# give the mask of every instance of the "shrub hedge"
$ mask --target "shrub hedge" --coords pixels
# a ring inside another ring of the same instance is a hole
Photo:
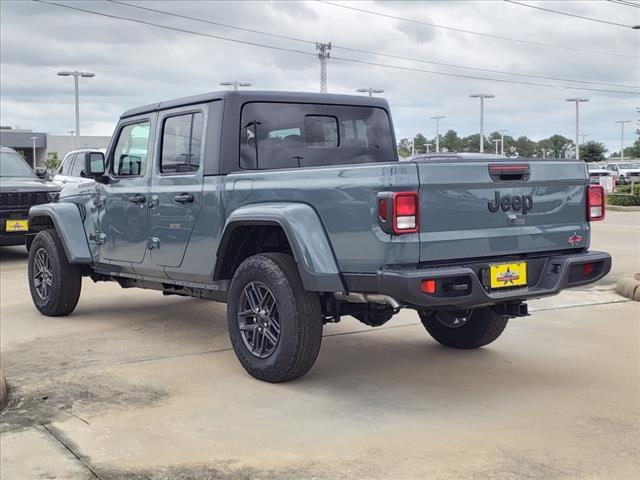
[[[610,194],[606,196],[606,203],[611,205],[626,206],[640,206],[640,183],[636,184],[632,195],[628,196],[618,195],[614,195]],[[622,186],[618,186],[616,193],[625,193],[627,194],[631,192],[631,185],[624,185]]]

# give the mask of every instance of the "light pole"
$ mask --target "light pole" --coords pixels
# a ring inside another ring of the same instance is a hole
[[[576,110],[576,132],[575,136],[576,152],[576,159],[579,159],[579,121],[579,104],[582,102],[587,102],[590,100],[583,98],[579,98],[577,97],[575,98],[566,99],[567,102],[575,102]]]
[[[501,137],[500,142],[501,140],[501,155],[504,156],[504,133],[508,131],[507,129],[501,129],[497,131],[500,133]]]
[[[32,141],[32,160],[33,168],[35,171],[36,165],[36,140],[39,138],[36,136],[31,136],[30,138]]]
[[[493,139],[492,141],[494,144],[494,152],[497,156],[498,152],[498,144],[502,142],[501,141],[500,139]]]
[[[479,93],[481,94],[473,94],[469,96],[472,98],[480,98],[480,153],[484,153],[484,133],[483,135],[484,129],[483,121],[484,111],[484,100],[486,99],[495,98],[495,95],[489,94]]]
[[[432,119],[436,121],[436,153],[440,153],[439,144],[439,120],[442,119],[446,118],[446,116],[434,116],[429,118]]]
[[[590,135],[586,134],[580,134],[581,140],[581,142],[583,145],[587,143],[586,140],[586,138]]]
[[[626,123],[630,123],[630,121],[628,120],[619,120],[614,122],[615,123],[620,124],[621,128],[621,136],[620,143],[621,147],[620,160],[622,163],[624,160],[624,124]]]
[[[67,132],[70,134],[71,138],[71,150],[74,150],[74,140],[73,136],[75,132],[74,130],[71,130]]]
[[[384,90],[382,89],[366,88],[361,88],[357,89],[357,92],[362,93],[368,93],[368,97],[372,97],[374,93],[378,94],[379,93],[384,93]]]
[[[239,80],[235,80],[233,81],[228,81],[220,82],[220,85],[225,86],[233,86],[234,90],[238,90],[239,87],[248,87],[252,85],[251,83],[243,82],[237,81]]]
[[[81,77],[88,78],[95,77],[95,73],[90,72],[70,71],[62,71],[57,73],[58,76],[74,76],[75,96],[75,117],[76,127],[75,131],[76,136],[80,136],[79,113],[79,85],[78,78]]]

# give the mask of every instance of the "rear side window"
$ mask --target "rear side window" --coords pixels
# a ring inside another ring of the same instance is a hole
[[[160,167],[161,173],[178,173],[193,172],[199,169],[201,153],[203,122],[203,114],[199,112],[169,117],[164,120],[163,129]]]
[[[393,147],[391,127],[388,115],[384,109],[372,107],[302,104],[268,103],[255,102],[246,104],[242,108],[240,143],[240,167],[244,169],[268,169],[394,161],[398,158]]]

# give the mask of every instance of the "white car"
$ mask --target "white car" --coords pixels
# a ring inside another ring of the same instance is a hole
[[[607,170],[611,171],[613,175],[616,175],[619,183],[630,183],[634,181],[640,182],[640,164],[636,163],[628,162],[615,162],[607,164]]]
[[[600,177],[608,176],[612,176],[612,172],[605,168],[604,164],[594,163],[587,163],[588,170],[590,182],[592,184],[599,184]]]
[[[105,149],[96,149],[86,148],[71,151],[66,155],[56,173],[51,180],[53,182],[62,185],[69,183],[81,183],[93,181],[93,178],[84,177],[82,172],[84,165],[84,157],[86,153],[97,152],[105,153]]]

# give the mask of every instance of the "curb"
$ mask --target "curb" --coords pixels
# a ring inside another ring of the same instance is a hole
[[[627,278],[620,280],[617,284],[616,288],[616,292],[621,295],[632,300],[640,302],[640,274],[636,274],[633,278]]]
[[[640,211],[640,206],[623,206],[606,204],[606,210],[617,211]]]
[[[0,410],[1,410],[6,406],[7,402],[8,395],[7,394],[7,386],[5,380],[4,375],[1,369],[0,370]]]

